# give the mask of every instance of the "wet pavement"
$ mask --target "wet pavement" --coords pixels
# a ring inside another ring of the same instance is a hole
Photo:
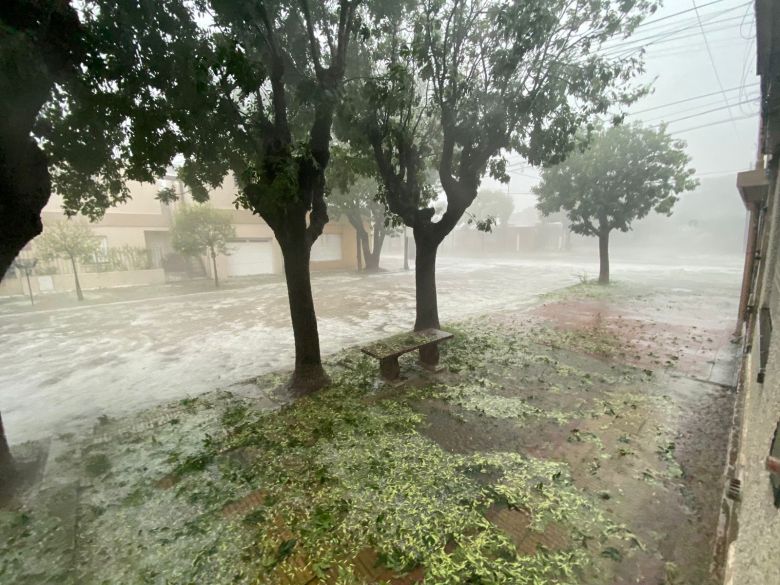
[[[92,424],[98,415],[119,416],[161,403],[225,387],[253,376],[291,366],[294,348],[284,283],[272,281],[229,290],[104,303],[89,306],[15,313],[12,304],[0,307],[0,406],[10,441],[16,443]],[[540,295],[576,283],[583,273],[596,274],[595,263],[556,259],[534,260],[490,260],[442,258],[439,262],[438,280],[440,316],[444,323],[470,316],[505,311],[520,311],[536,303]],[[385,260],[394,270],[374,275],[338,274],[316,275],[313,284],[323,354],[330,354],[346,347],[410,329],[414,318],[414,273],[400,271],[398,257]],[[740,269],[738,262],[664,266],[648,264],[613,263],[613,278],[619,281],[672,285],[683,294],[711,293],[704,303],[720,302],[715,313],[727,322],[735,313]],[[655,314],[667,309],[650,303],[645,309]]]

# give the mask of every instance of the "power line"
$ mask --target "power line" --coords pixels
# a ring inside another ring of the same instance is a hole
[[[618,52],[643,48],[650,45],[671,40],[681,40],[689,36],[681,37],[680,34],[699,27],[700,23],[709,27],[743,19],[740,15],[724,18],[720,20],[713,20],[735,10],[742,8],[746,4],[743,4],[723,10],[704,15],[703,19],[692,19],[688,21],[672,23],[651,31],[642,31],[649,34],[633,37],[602,47],[603,52]],[[733,27],[723,27],[717,30],[731,30]],[[711,32],[719,32],[715,30]]]
[[[650,25],[679,16],[679,15],[689,13],[695,9],[691,8],[669,15],[662,17],[649,21],[641,23],[637,28]],[[702,8],[723,2],[724,0],[714,0],[706,4],[699,6]]]
[[[648,59],[656,60],[677,57],[699,52],[705,50],[705,45],[700,41],[682,45],[675,45],[664,47],[659,46],[650,48],[657,48],[658,50],[651,53],[648,50]],[[745,41],[736,37],[729,38],[717,39],[718,42],[712,44],[713,49],[720,50],[741,48],[745,47]]]
[[[664,108],[670,106],[684,103],[718,95],[722,92],[719,91],[700,95],[675,101],[630,113],[629,115],[635,115]],[[744,88],[747,86],[735,86],[724,91],[729,92],[739,90]]]
[[[662,33],[655,36],[638,39],[621,44],[608,47],[604,47],[602,55],[609,56],[625,57],[644,49],[662,44],[682,41],[695,38],[699,36],[699,32],[687,34],[681,34],[699,27],[695,25],[682,28],[670,33]],[[728,25],[715,28],[709,28],[708,32],[714,33],[735,30],[734,25]],[[735,19],[729,19],[710,22],[706,26],[720,25],[733,20],[738,20],[739,16]]]
[[[729,109],[733,106],[737,106],[749,103],[754,103],[759,98],[751,98],[753,99],[748,99],[732,104],[726,104],[726,105],[700,112],[679,118],[674,119],[665,121],[665,123],[669,124],[705,115],[726,109]]]
[[[747,115],[735,118],[729,118],[710,123],[688,128],[671,132],[673,134],[680,134],[721,124],[731,122],[752,118],[756,118],[757,114]]]
[[[708,39],[702,23],[698,8],[696,4],[696,0],[691,0],[694,8],[701,32],[714,73],[725,102],[729,113],[729,117],[734,118],[728,103],[728,99],[725,92],[712,52],[710,48]],[[736,132],[736,124],[733,125]]]

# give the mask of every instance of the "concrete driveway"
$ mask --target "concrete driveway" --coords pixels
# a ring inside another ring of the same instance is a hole
[[[293,343],[285,286],[279,281],[230,290],[198,293],[182,296],[135,300],[33,312],[0,314],[0,407],[10,442],[15,443],[91,425],[99,415],[117,416],[162,402],[178,399],[223,387],[269,371],[289,368],[293,359]],[[349,346],[410,329],[414,319],[414,273],[397,270],[400,260],[392,257],[385,264],[395,270],[374,275],[338,274],[316,275],[313,284],[323,354],[329,354]],[[554,260],[484,260],[444,258],[439,261],[438,281],[440,316],[444,323],[477,314],[517,309],[535,302],[540,294],[576,283],[578,273],[597,274],[595,263]],[[667,282],[672,286],[710,287],[737,295],[741,268],[733,261],[725,266],[657,266],[642,264],[614,264],[612,273],[616,279]]]

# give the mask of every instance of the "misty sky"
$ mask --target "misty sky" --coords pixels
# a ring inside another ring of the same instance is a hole
[[[667,0],[664,6],[636,31],[632,39],[615,43],[614,52],[634,50],[643,44],[646,48],[646,72],[643,81],[654,81],[654,92],[630,107],[628,121],[640,120],[650,125],[666,121],[671,132],[687,141],[693,167],[702,178],[724,174],[735,175],[737,171],[752,168],[756,157],[759,101],[758,78],[755,73],[756,59],[755,19],[752,0]],[[536,199],[528,193],[537,180],[537,170],[524,166],[518,157],[511,157],[511,181],[508,188],[515,200],[516,212],[534,204]],[[493,181],[485,180],[485,187],[499,187]],[[694,6],[694,1],[701,21],[701,27]],[[707,43],[712,55],[711,61]]]

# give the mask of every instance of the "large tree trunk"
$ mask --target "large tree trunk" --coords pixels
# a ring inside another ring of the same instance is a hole
[[[436,281],[436,258],[439,242],[425,236],[422,228],[416,228],[414,232],[416,247],[415,278],[416,286],[416,317],[414,331],[440,327],[438,312]],[[439,362],[439,351],[437,343],[419,349],[420,361],[429,366],[436,366]]]
[[[317,323],[312,294],[310,272],[310,247],[304,238],[292,236],[278,241],[282,250],[295,345],[295,368],[291,384],[294,391],[301,393],[309,393],[330,383],[322,365]]]
[[[78,300],[83,302],[84,298],[80,284],[77,267],[75,260],[72,256],[70,258],[72,266],[74,277],[76,291]]]
[[[438,243],[420,235],[416,228],[414,233],[417,252],[415,266],[416,298],[416,318],[414,329],[419,330],[430,328],[439,328],[439,322],[435,273],[436,258]]]
[[[67,0],[51,0],[43,2],[31,2],[27,0],[4,0],[0,5],[0,59],[3,63],[0,73],[0,211],[0,281],[23,247],[43,230],[40,215],[50,196],[51,188],[46,156],[31,136],[33,126],[41,108],[48,99],[55,82],[63,80],[75,70],[73,66],[81,60],[83,34],[76,12]]]
[[[609,249],[609,230],[602,230],[599,234],[599,256],[600,264],[599,279],[598,283],[604,285],[609,284],[610,280]]]
[[[12,457],[10,451],[5,434],[1,414],[0,415],[0,495],[9,493],[15,478],[16,472],[14,462]]]
[[[42,231],[41,212],[48,201],[51,192],[50,179],[45,156],[29,136],[8,136],[3,127],[0,132],[0,279],[2,279],[14,260],[25,245]]]

